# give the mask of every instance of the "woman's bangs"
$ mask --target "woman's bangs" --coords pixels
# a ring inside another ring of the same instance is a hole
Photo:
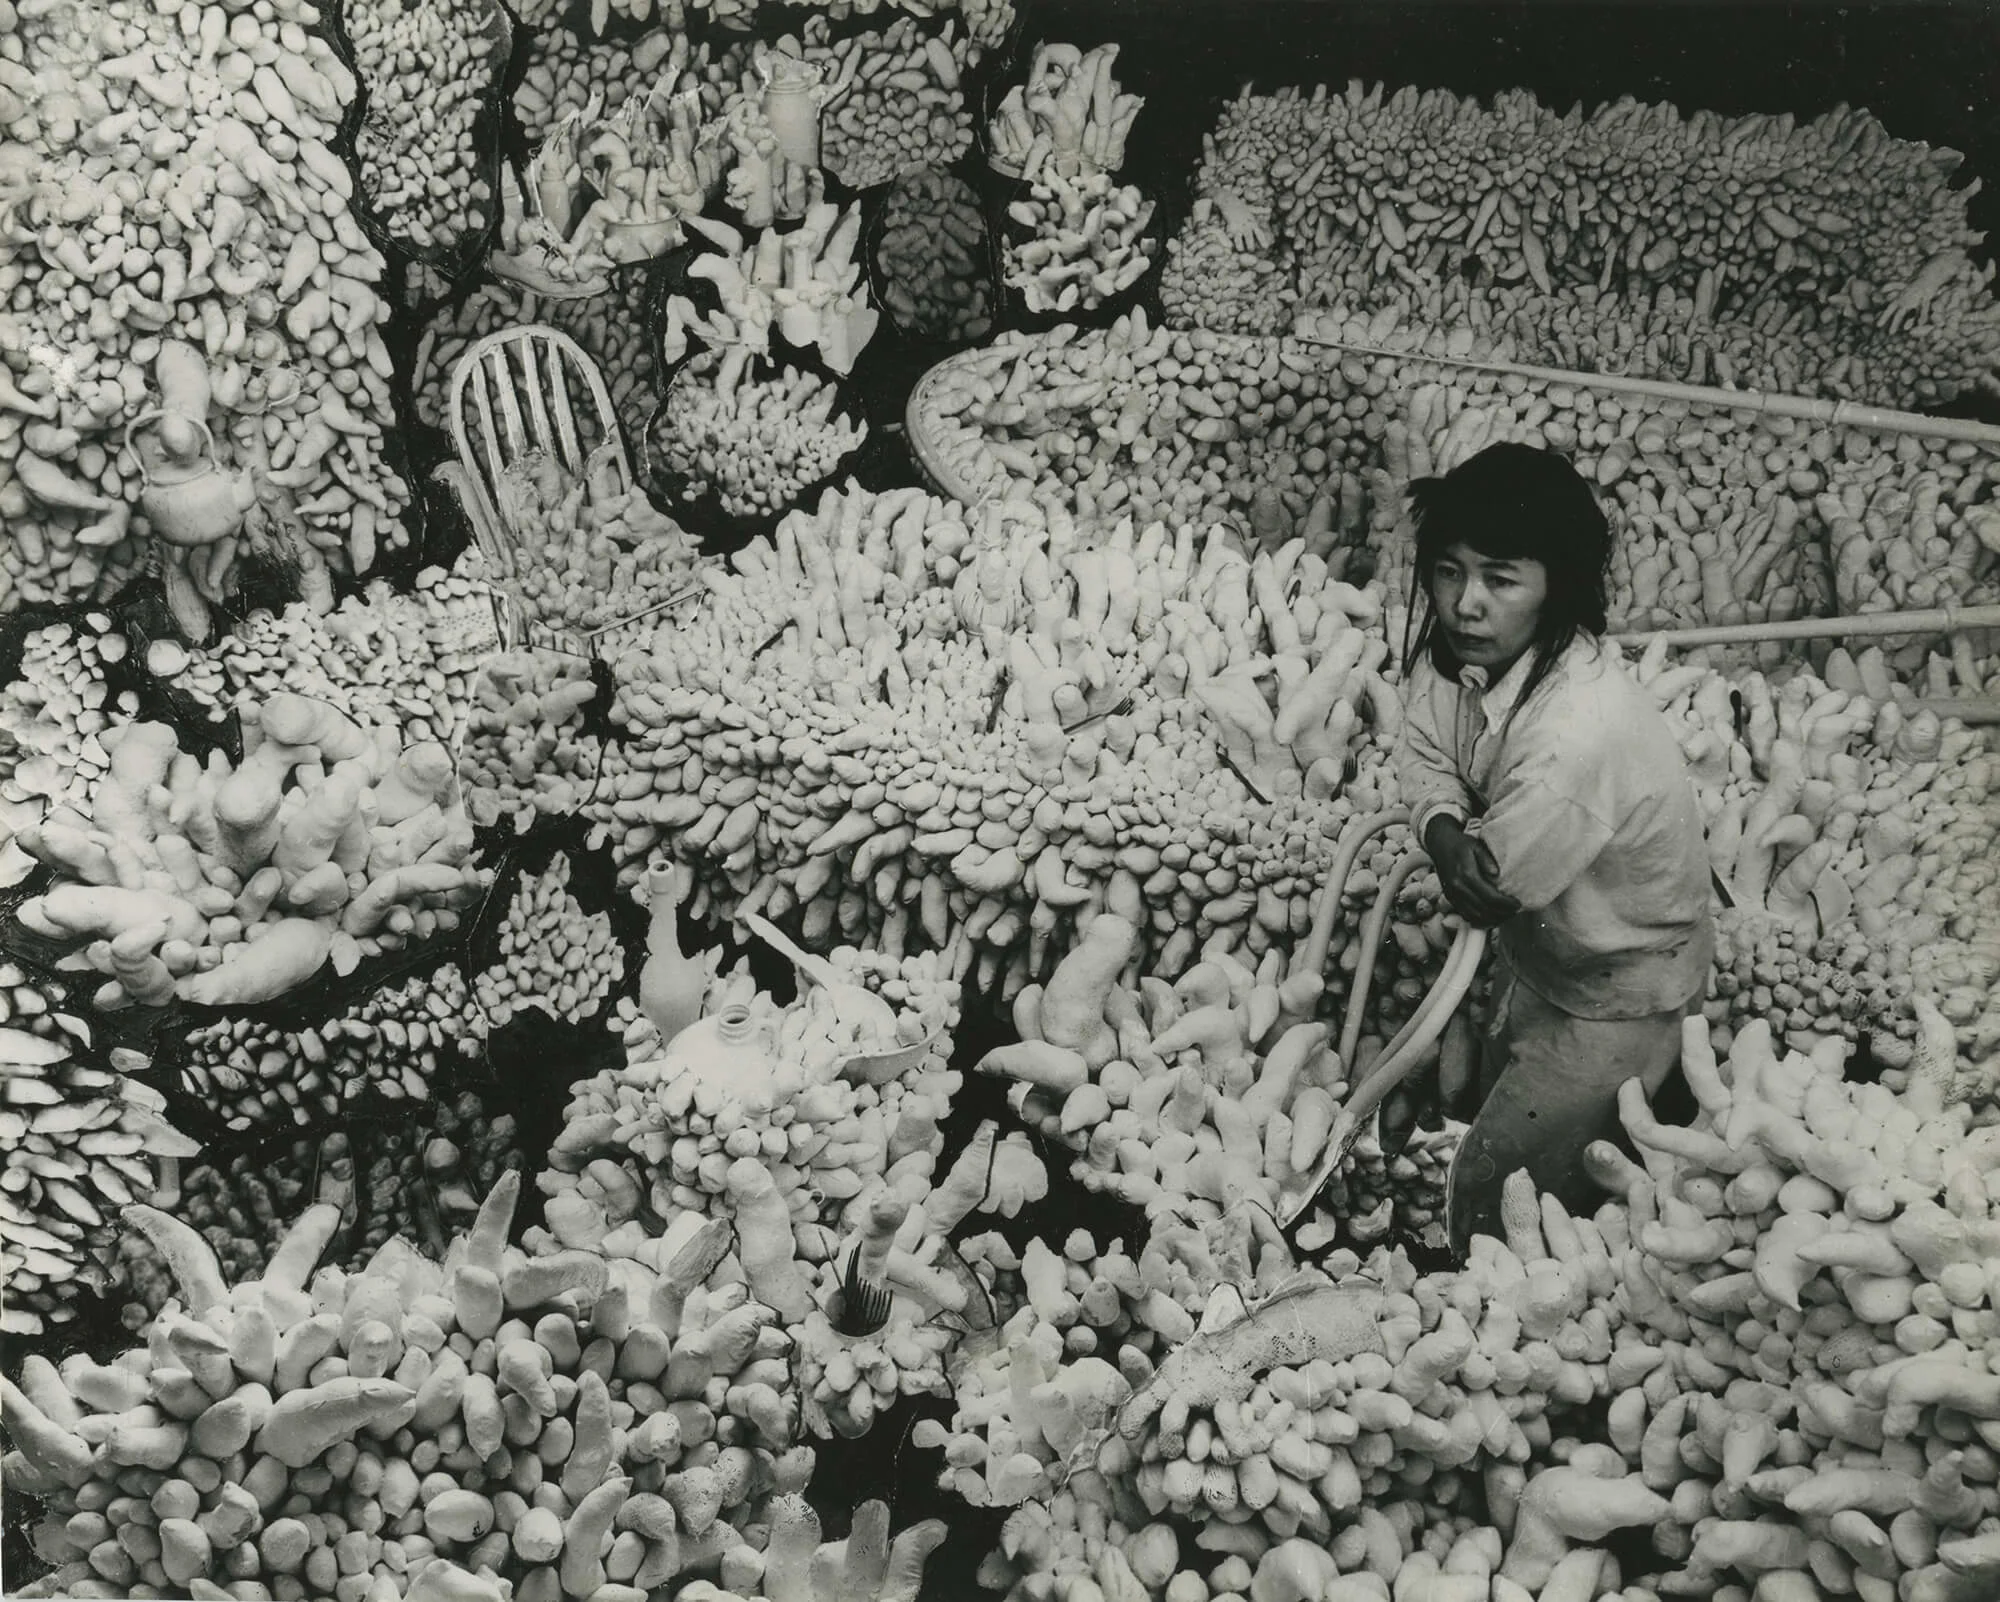
[[[1449,546],[1460,543],[1491,561],[1552,561],[1554,540],[1546,523],[1532,516],[1526,508],[1486,499],[1453,496],[1434,508],[1424,508],[1419,519],[1417,547],[1419,560],[1428,570]]]

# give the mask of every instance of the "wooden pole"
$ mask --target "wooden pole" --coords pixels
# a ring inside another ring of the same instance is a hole
[[[1395,351],[1323,336],[1306,329],[1304,316],[1294,336],[1306,343],[1367,357],[1381,357],[1506,374],[1601,391],[1683,401],[1724,410],[1742,410],[1876,432],[1902,433],[2000,448],[2000,426],[1873,407],[1850,401],[1776,395],[1753,389],[1727,389],[1657,380],[1572,371],[1504,361],[1446,357],[1417,351]]]
[[[1969,727],[2000,727],[2000,698],[1989,697],[1941,698],[1922,697],[1903,705],[1908,712],[1929,711],[1941,719],[1954,718]]]
[[[1830,618],[1808,618],[1751,623],[1623,632],[1610,636],[1621,643],[1643,648],[1659,638],[1672,648],[1837,638],[1845,639],[1957,632],[2000,627],[2000,604]]]
[[[584,632],[583,638],[594,645],[599,638],[616,630],[622,629],[678,606],[703,594],[707,586],[699,583],[688,587],[649,607]]]

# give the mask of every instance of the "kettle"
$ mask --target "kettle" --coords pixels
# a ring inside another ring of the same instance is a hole
[[[206,421],[163,407],[134,417],[126,428],[126,446],[139,465],[143,486],[138,502],[155,535],[169,544],[184,547],[208,546],[239,532],[256,497],[250,472],[227,473],[218,463],[213,434]],[[138,429],[151,422],[158,425],[152,438],[159,459],[151,463],[135,441]]]

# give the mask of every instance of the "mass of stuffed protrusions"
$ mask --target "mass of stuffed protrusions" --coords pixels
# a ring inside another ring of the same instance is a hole
[[[1330,1182],[1315,1173],[1351,1084],[1330,1024],[1311,1017],[1326,983],[1320,974],[1287,974],[1279,950],[1267,952],[1257,971],[1221,951],[1199,962],[1172,985],[1151,977],[1123,983],[1136,932],[1124,919],[1108,915],[1092,920],[1045,985],[1030,985],[1016,997],[1012,1016],[1022,1039],[986,1054],[977,1069],[1012,1081],[1011,1102],[1029,1123],[1078,1154],[1072,1170],[1079,1182],[1143,1208],[1149,1217],[1210,1223],[1247,1202],[1275,1215],[1312,1197],[1312,1178],[1322,1178],[1326,1222],[1300,1240],[1316,1248],[1341,1236],[1368,1245],[1396,1226],[1416,1236],[1434,1221],[1442,1190],[1438,1145],[1456,1140],[1452,1131],[1418,1140],[1414,1155],[1387,1162],[1379,1144],[1355,1152]],[[1438,965],[1423,925],[1398,923],[1413,934],[1428,977]],[[1364,1069],[1383,1041],[1362,1042]],[[1393,1003],[1370,1017],[1394,1017]],[[1428,1172],[1428,1192],[1414,1184]]]
[[[408,592],[378,582],[323,617],[296,603],[277,613],[263,613],[221,638],[200,663],[220,667],[227,688],[207,692],[216,717],[240,704],[258,704],[287,691],[335,705],[363,727],[399,729],[404,743],[455,743],[468,714],[476,675],[499,642],[488,586],[464,572],[471,562],[461,558],[460,570],[423,569]]]
[[[1965,213],[1972,189],[1950,186],[1960,153],[1894,138],[1868,112],[1842,106],[1811,122],[1764,114],[1734,119],[1622,99],[1569,117],[1514,89],[1484,104],[1441,90],[1351,84],[1343,92],[1284,90],[1235,98],[1206,142],[1196,205],[1162,292],[1172,321],[1259,334],[1287,332],[1295,307],[1370,313],[1386,307],[1425,329],[1479,328],[1519,361],[1905,405],[1934,405],[1973,388],[1993,388],[2000,355],[2000,316]]]
[[[690,336],[722,358],[717,388],[728,393],[751,358],[771,355],[773,333],[798,350],[816,347],[821,360],[836,374],[847,374],[876,331],[880,314],[870,303],[860,250],[861,208],[819,203],[802,209],[802,226],[782,233],[767,226],[751,237],[728,223],[702,218],[690,219],[690,227],[716,248],[700,256],[688,269],[688,276],[712,284],[718,308],[702,312],[688,296],[676,294],[667,299],[663,351],[670,362],[688,354]]]
[[[1038,45],[1023,84],[1010,88],[989,123],[990,158],[997,166],[1020,176],[1035,173],[1047,165],[1066,177],[1081,172],[1116,173],[1124,164],[1126,139],[1145,98],[1122,93],[1112,71],[1120,46],[1108,42],[1086,53],[1071,45]]]
[[[795,514],[709,576],[710,595],[645,644],[618,654],[612,721],[630,736],[606,747],[593,811],[629,859],[664,837],[697,868],[696,917],[715,899],[778,918],[801,908],[807,941],[862,938],[888,952],[953,944],[964,964],[1017,990],[1062,954],[1086,905],[1137,917],[1151,972],[1176,976],[1212,941],[1259,955],[1309,921],[1313,896],[1349,807],[1379,803],[1386,749],[1355,741],[1355,782],[1333,751],[1281,744],[1256,660],[1272,626],[1285,664],[1269,683],[1300,719],[1344,752],[1363,718],[1393,728],[1398,699],[1362,657],[1377,599],[1330,577],[1315,557],[1286,570],[1246,561],[1223,535],[1119,525],[1101,547],[1055,502],[1007,501],[971,512],[913,491],[829,493],[815,514]],[[1319,638],[1349,640],[1353,659],[1328,650],[1315,680],[1300,620]],[[1254,595],[1295,584],[1299,599],[1261,622]],[[748,760],[766,741],[797,753],[775,770]]]
[[[447,256],[488,227],[492,214],[493,130],[481,128],[499,73],[504,70],[510,36],[505,18],[491,0],[350,0],[340,12],[368,102],[355,142],[364,208],[390,238],[424,256]]]
[[[1155,206],[1135,185],[1118,185],[1105,173],[1090,169],[1071,175],[1058,169],[1052,158],[1043,158],[1041,164],[1024,174],[1026,192],[1007,206],[1008,218],[1016,233],[1004,252],[1004,281],[1019,293],[1031,314],[1086,312],[1133,287],[1150,268],[1156,248],[1148,233]]]
[[[597,96],[556,123],[534,151],[517,180],[511,167],[503,176],[503,214],[491,264],[493,275],[552,293],[560,299],[592,298],[605,292],[611,268],[641,266],[683,241],[682,218],[698,213],[717,196],[727,161],[712,133],[736,53],[712,62],[707,51],[692,49],[684,37],[675,38],[644,98],[625,97],[619,110],[607,113]]]
[[[1806,1046],[1823,1037],[1855,1041],[1867,1029],[1878,1058],[1901,1067],[1917,1032],[1911,997],[1926,996],[1945,1008],[1979,1073],[2000,1061],[2000,1022],[1986,974],[1996,957],[1978,907],[1989,897],[1994,869],[1985,846],[1996,826],[1994,759],[1971,730],[1943,727],[1930,711],[1907,713],[1890,686],[1880,651],[1864,652],[1859,664],[1842,648],[1829,657],[1824,681],[1806,671],[1729,677],[1694,666],[1668,667],[1657,649],[1635,665],[1682,739],[1706,826],[1711,865],[1729,900],[1720,917],[1719,968],[1708,1010],[1726,1047],[1729,1028],[1761,1017],[1787,1039]]]
[[[2000,529],[1990,451],[1974,445],[1821,425],[1680,399],[1657,400],[1455,365],[1478,354],[1469,332],[1413,344],[1407,354],[1368,356],[1299,342],[1147,328],[1137,313],[1104,331],[1004,336],[927,393],[928,422],[965,493],[1062,485],[1102,514],[1228,521],[1245,540],[1270,545],[1300,535],[1321,555],[1365,537],[1396,594],[1408,594],[1406,487],[1503,440],[1562,451],[1598,484],[1615,531],[1611,617],[1621,627],[1679,626],[1977,602],[1994,594]],[[1331,337],[1369,348],[1382,342],[1362,324],[1344,321]]]
[[[126,724],[111,745],[109,769],[84,806],[60,806],[17,836],[24,849],[58,871],[54,886],[24,902],[16,915],[28,931],[69,949],[63,964],[106,976],[95,1001],[106,1010],[179,1001],[211,1006],[255,1004],[284,996],[328,968],[344,976],[366,957],[450,932],[491,875],[471,861],[472,840],[449,750],[434,742],[402,747],[393,729],[367,731],[326,702],[286,693],[243,709],[243,760],[183,751],[170,724]]]
[[[568,856],[560,852],[541,874],[522,874],[496,931],[497,961],[474,979],[473,993],[487,1029],[498,1030],[527,1009],[538,1008],[548,1018],[581,1022],[594,1016],[623,976],[624,959],[606,914],[589,912],[570,890],[571,866]]]
[[[737,1219],[738,1228],[782,1231],[781,1262],[825,1263],[839,1242],[834,1232],[852,1201],[879,1178],[927,1177],[940,1148],[938,1129],[959,1083],[941,1056],[956,1018],[958,988],[932,956],[896,961],[863,952],[836,953],[839,968],[870,996],[859,1003],[815,987],[784,1008],[740,973],[713,979],[701,1005],[710,1017],[739,1002],[762,1039],[759,1072],[731,1062],[728,1071],[704,1072],[701,1057],[662,1047],[651,1025],[637,1024],[626,1033],[628,1066],[603,1072],[576,1085],[540,1186],[550,1194],[549,1227],[569,1246],[571,1224],[591,1237],[640,1215],[662,1218],[684,1211]],[[860,1070],[866,1060],[920,1046],[912,1061],[884,1079]]]
[[[9,416],[0,510],[11,535],[0,552],[0,609],[112,595],[149,566],[149,541],[174,554],[192,533],[230,545],[268,520],[300,530],[296,556],[364,573],[381,547],[401,542],[406,489],[384,455],[391,363],[378,326],[389,312],[376,290],[384,265],[347,207],[353,180],[329,144],[356,91],[353,79],[319,29],[317,8],[287,0],[255,12],[191,0],[182,5],[113,7],[84,28],[62,7],[28,6],[0,42],[0,236],[6,239],[0,406]],[[190,422],[213,433],[194,453],[228,494],[202,497],[197,528],[187,500],[152,492],[125,440],[126,425],[142,411],[175,404],[155,391],[155,360],[177,341],[199,362],[203,405]]]
[[[374,992],[337,1017],[317,1026],[289,1029],[241,1018],[203,1025],[185,1036],[179,1070],[182,1082],[233,1129],[257,1129],[276,1124],[313,1125],[339,1115],[343,1107],[368,1094],[392,1101],[425,1101],[453,1066],[481,1055],[491,1017],[474,999],[456,964],[446,963],[434,970]]]
[[[821,122],[822,160],[839,181],[857,189],[877,186],[928,166],[951,166],[973,145],[972,119],[960,81],[961,74],[978,66],[984,52],[949,20],[940,33],[921,32],[915,19],[905,16],[878,33],[853,34],[832,43],[826,19],[814,17],[803,30],[801,58],[818,67],[834,90]]]
[[[629,1068],[599,1075],[579,1087],[539,1185],[548,1195],[546,1230],[529,1236],[534,1247],[628,1257],[670,1218],[669,1235],[694,1239],[692,1222],[706,1215],[731,1233],[749,1283],[793,1328],[802,1422],[813,1434],[860,1437],[897,1397],[946,1391],[946,1361],[960,1331],[979,1324],[987,1288],[946,1239],[968,1215],[983,1208],[1012,1213],[1047,1189],[1036,1158],[1009,1143],[1004,1161],[986,1124],[942,1179],[934,1179],[944,1121],[959,1083],[937,1054],[956,1022],[956,988],[929,958],[896,963],[844,950],[836,954],[835,987],[810,989],[797,1004],[780,1010],[739,975],[711,982],[705,1004],[716,1017],[739,1009],[759,1043],[717,1061],[679,1036],[664,1049],[645,1025],[628,1032]]]
[[[150,1324],[146,1344],[104,1365],[79,1354],[59,1367],[31,1355],[17,1384],[0,1381],[10,1437],[9,1486],[49,1499],[33,1543],[54,1570],[22,1595],[73,1595],[77,1585],[185,1587],[191,1596],[227,1595],[224,1584],[257,1580],[273,1596],[504,1598],[508,1593],[585,1598],[612,1584],[644,1592],[721,1563],[723,1578],[754,1586],[785,1548],[774,1542],[778,1498],[804,1489],[813,1454],[795,1445],[795,1415],[780,1399],[788,1337],[738,1279],[716,1276],[719,1253],[626,1268],[614,1284],[603,1260],[575,1253],[533,1258],[506,1243],[517,1182],[504,1177],[441,1265],[393,1239],[358,1273],[313,1268],[340,1219],[332,1206],[309,1207],[256,1279],[227,1285],[208,1246],[192,1228],[153,1208],[134,1207],[131,1218],[172,1266],[182,1298]],[[122,1489],[147,1475],[143,1498]]]
[[[117,723],[129,722],[138,710],[138,695],[129,690],[113,698],[103,683],[108,641],[116,637],[118,644],[109,648],[113,663],[125,653],[125,639],[89,625],[58,622],[30,631],[22,642],[18,672],[0,692],[0,733],[6,737],[4,777],[0,777],[0,796],[15,807],[86,796],[108,768],[109,759],[98,737]]]
[[[1400,1256],[1340,1257],[1324,1273],[1238,1295],[1247,1267],[1175,1281],[1151,1246],[1136,1264],[1073,1236],[1059,1257],[1037,1242],[1020,1263],[1027,1292],[991,1378],[962,1387],[956,1426],[929,1432],[968,1499],[1020,1505],[981,1574],[985,1584],[1018,1598],[1119,1594],[1171,1598],[1427,1595],[1529,1599],[1742,1595],[1976,1598],[2000,1576],[1988,1353],[1993,1334],[1979,1232],[1988,1228],[1983,1121],[1948,1099],[1949,1034],[1902,1094],[1842,1080],[1840,1047],[1782,1056],[1754,1029],[1718,1062],[1698,1023],[1687,1032],[1685,1067],[1702,1111],[1691,1127],[1660,1126],[1631,1094],[1622,1109],[1643,1166],[1602,1145],[1591,1159],[1615,1199],[1579,1218],[1515,1178],[1507,1187],[1503,1239],[1479,1237],[1464,1271],[1419,1276]],[[1639,1544],[1606,1540],[1629,1526],[1651,1531]]]
[[[867,439],[867,425],[843,406],[840,391],[819,375],[786,367],[765,376],[739,372],[731,383],[728,359],[706,352],[691,359],[676,375],[650,435],[658,466],[691,504],[712,500],[732,517],[753,518],[780,512],[797,502],[807,488],[824,480]]]
[[[17,1023],[0,1027],[0,1253],[7,1291],[0,1329],[19,1336],[75,1317],[75,1300],[106,1283],[113,1247],[113,1226],[121,1207],[154,1193],[157,1161],[193,1156],[200,1148],[162,1120],[165,1104],[158,1091],[131,1078],[118,1059],[103,1065],[81,1057],[89,1030],[74,1018],[58,1014],[49,1029],[32,1033]],[[12,1005],[20,1007],[23,987],[15,987]]]
[[[468,817],[482,829],[508,822],[521,834],[542,814],[572,812],[593,790],[601,754],[598,739],[583,732],[584,714],[597,694],[587,658],[552,649],[527,649],[490,653],[482,662],[458,751],[458,771]]]
[[[637,485],[623,484],[602,459],[592,459],[581,478],[569,474],[551,454],[536,453],[509,464],[496,486],[497,510],[512,539],[511,572],[495,575],[534,637],[575,642],[629,618],[646,614],[687,589],[694,576],[695,537],[656,509]]]

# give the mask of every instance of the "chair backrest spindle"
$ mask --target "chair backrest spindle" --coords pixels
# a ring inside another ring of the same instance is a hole
[[[572,474],[580,474],[591,451],[578,424],[571,386],[580,384],[593,406],[596,440],[611,446],[622,488],[632,484],[632,471],[608,389],[596,364],[569,336],[547,325],[534,324],[501,331],[482,338],[461,356],[452,376],[449,419],[458,458],[482,478],[490,504],[505,470],[533,451],[548,451]],[[474,444],[468,411],[476,415],[478,439]]]
[[[569,387],[558,367],[551,392],[551,402],[560,436],[572,459],[577,471],[581,471],[584,454],[570,399]],[[610,407],[608,394],[602,394],[602,380],[592,366],[584,372],[584,377],[598,403],[601,413],[609,415]]]
[[[562,364],[560,352],[553,352],[546,366],[538,365],[533,343],[524,341],[518,347],[523,369],[524,389],[535,437],[539,440],[551,439],[549,416],[544,394],[544,383],[560,387]]]

